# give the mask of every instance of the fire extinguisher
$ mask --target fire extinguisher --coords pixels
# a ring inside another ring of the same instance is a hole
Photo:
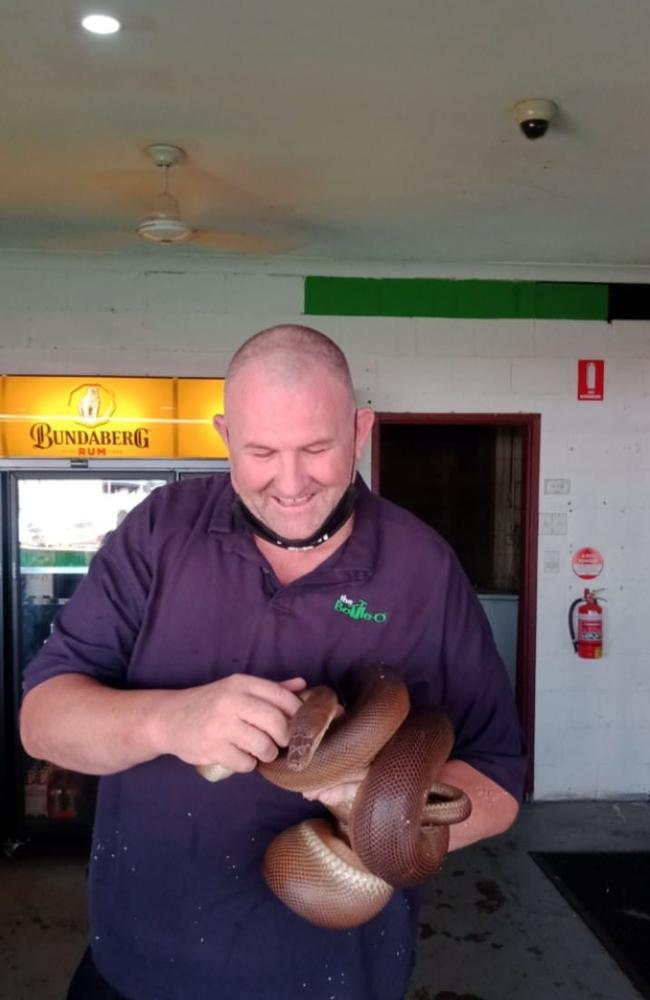
[[[600,591],[585,589],[583,598],[578,598],[571,604],[568,617],[570,634],[574,650],[580,658],[592,659],[601,658],[603,650],[603,610],[597,596]],[[577,635],[576,633],[574,613],[577,607]]]

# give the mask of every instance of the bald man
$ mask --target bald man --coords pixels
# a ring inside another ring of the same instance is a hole
[[[69,999],[101,997],[137,1000],[291,1000],[295,997],[400,1000],[412,969],[420,891],[398,891],[378,917],[354,931],[321,930],[298,918],[269,893],[260,875],[261,857],[274,835],[350,793],[348,788],[323,789],[315,802],[273,787],[254,770],[258,761],[271,761],[288,741],[288,726],[305,685],[344,686],[351,670],[383,661],[401,672],[417,705],[443,706],[456,726],[456,749],[440,778],[466,790],[474,805],[471,817],[451,830],[451,850],[507,829],[517,815],[526,760],[510,687],[479,604],[452,552],[437,534],[406,512],[370,494],[355,470],[374,422],[372,410],[356,407],[347,360],[333,341],[309,327],[285,326],[263,330],[237,350],[227,372],[224,416],[214,420],[230,451],[230,476],[184,480],[158,490],[125,518],[94,559],[90,571],[62,612],[52,636],[27,669],[20,731],[27,753],[79,772],[101,775],[90,868],[91,944],[70,986]],[[212,787],[191,766],[218,763],[236,774]],[[360,601],[373,613],[370,620],[342,613]]]

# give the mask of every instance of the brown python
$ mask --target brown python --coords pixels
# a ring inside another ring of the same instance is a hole
[[[279,834],[268,847],[263,862],[263,873],[269,887],[293,911],[314,924],[331,929],[349,928],[370,920],[386,905],[396,887],[412,887],[436,875],[448,851],[449,825],[463,820],[471,813],[471,803],[464,793],[435,779],[453,747],[453,728],[442,710],[411,709],[408,689],[394,670],[382,665],[369,670],[366,682],[354,704],[337,719],[337,695],[328,688],[313,688],[291,722],[289,747],[271,763],[258,763],[257,770],[268,780],[282,788],[305,793],[343,782],[354,772],[369,768],[352,802],[332,810],[337,820],[336,826],[323,819],[307,820]],[[228,773],[217,765],[197,768],[209,780],[218,780]]]

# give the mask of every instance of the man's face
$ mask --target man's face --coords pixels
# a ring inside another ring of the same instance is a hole
[[[334,508],[349,485],[358,459],[373,422],[374,414],[369,410],[356,410],[344,388],[328,371],[321,368],[289,384],[270,376],[260,362],[251,362],[237,374],[228,387],[226,418],[214,418],[217,428],[227,441],[230,453],[231,475],[234,488],[250,511],[275,533],[285,538],[304,539],[315,533]]]

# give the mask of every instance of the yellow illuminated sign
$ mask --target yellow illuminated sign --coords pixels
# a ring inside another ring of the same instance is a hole
[[[214,414],[223,412],[223,379],[198,379],[36,376],[2,376],[0,390],[0,453],[3,457],[38,458],[214,458],[227,456],[227,451],[212,424]]]
[[[177,379],[176,383],[177,389],[177,453],[179,457],[224,458],[228,456],[228,451],[221,437],[214,428],[213,416],[224,412],[224,379]]]

